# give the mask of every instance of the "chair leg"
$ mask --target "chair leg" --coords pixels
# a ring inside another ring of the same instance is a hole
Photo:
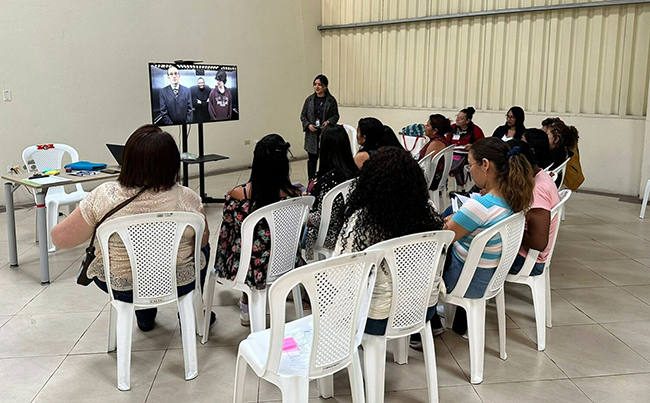
[[[245,383],[247,368],[247,363],[243,356],[238,354],[236,365],[236,372],[234,386],[234,392],[233,403],[243,403]]]
[[[184,360],[185,376],[186,381],[198,377],[198,366],[196,338],[194,303],[194,294],[197,290],[194,290],[189,293],[178,298],[178,309],[180,317],[181,326],[184,330],[182,333],[182,340]]]
[[[248,295],[248,300],[250,324],[251,333],[264,330],[266,329],[266,290],[252,290]]]
[[[109,326],[108,343],[107,352],[111,352],[116,350],[117,318],[117,312],[115,308],[112,303],[109,303]]]
[[[333,375],[330,375],[317,379],[317,384],[319,395],[322,398],[327,399],[333,397],[334,386],[333,381]],[[349,366],[348,368],[350,371],[351,369]]]
[[[351,366],[348,366],[348,371],[351,389],[352,399],[353,403],[364,403],[365,401],[363,379],[361,365],[359,355],[358,348],[354,350],[353,356],[353,360]]]
[[[545,351],[546,328],[545,326],[546,314],[546,282],[545,276],[532,277],[532,283],[530,284],[535,315],[537,338],[537,351]]]
[[[203,310],[203,303],[201,294],[199,290],[195,289],[194,292],[193,300],[192,300],[194,311],[195,326],[196,332],[199,337],[203,337],[203,331],[205,319],[205,315],[208,315],[208,325],[209,327],[210,316],[207,312]]]
[[[386,339],[384,336],[378,336],[363,334],[364,362],[366,385],[366,397],[368,402],[380,403],[384,402],[385,378]]]
[[[650,179],[647,183],[645,188],[643,201],[642,203],[639,217],[642,219],[644,218],[646,208],[649,200],[650,194]]]
[[[47,238],[48,252],[52,253],[56,251],[56,247],[53,245],[51,237],[51,231],[54,226],[58,223],[59,203],[54,201],[47,203],[47,220]]]
[[[402,365],[408,364],[409,340],[411,336],[407,336],[396,339],[389,340],[393,353],[393,358],[395,363]]]
[[[503,289],[499,293],[495,298],[497,307],[498,329],[499,335],[499,347],[500,357],[503,361],[507,359],[506,346],[506,326],[505,303],[505,293]]]
[[[444,303],[444,324],[445,328],[450,329],[452,328],[455,316],[456,308],[456,306],[452,304],[446,303]]]
[[[435,350],[435,344],[433,338],[433,333],[431,327],[428,323],[420,333],[423,347],[424,360],[427,380],[429,403],[438,403],[438,386]]]
[[[302,318],[304,315],[302,304],[302,299],[300,287],[300,283],[294,287],[293,292],[293,299],[296,316],[296,318]]]
[[[309,379],[300,377],[293,377],[282,383],[280,388],[282,393],[282,403],[303,403],[309,401]]]
[[[216,280],[216,271],[213,267],[209,272],[206,278],[204,286],[204,294],[203,294],[205,310],[206,314],[204,316],[203,330],[203,334],[201,342],[203,344],[207,343],[209,336],[210,315],[209,312],[211,312],[213,303],[214,295],[214,291]]]
[[[469,304],[465,307],[467,311],[468,325],[468,332],[470,356],[470,371],[472,384],[480,384],[483,380],[484,358],[485,336],[485,301],[481,299],[469,300]]]
[[[116,325],[117,335],[117,377],[118,389],[124,391],[130,390],[130,378],[131,356],[132,333],[134,312],[134,308],[133,304],[117,301],[116,312],[117,310],[117,321]]]
[[[546,318],[546,327],[551,328],[552,326],[552,313],[551,298],[550,267],[547,266],[544,274],[546,283],[545,290],[545,296]]]

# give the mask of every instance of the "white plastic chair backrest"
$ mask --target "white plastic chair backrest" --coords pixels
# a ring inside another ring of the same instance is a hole
[[[177,292],[176,269],[178,249],[183,233],[188,226],[194,230],[195,238],[194,256],[195,268],[195,278],[200,280],[200,251],[205,222],[203,215],[190,212],[157,212],[131,215],[107,220],[97,230],[97,237],[101,248],[107,285],[111,290],[110,271],[110,259],[109,238],[116,233],[121,239],[128,254],[132,272],[133,286],[133,303],[138,306],[155,306],[167,303],[177,299]],[[113,301],[113,292],[108,292]]]
[[[33,160],[36,167],[36,171],[41,171],[45,169],[61,169],[64,155],[68,152],[71,162],[79,162],[78,152],[70,145],[55,143],[53,144],[49,143],[48,144],[36,145],[25,148],[22,154],[22,158],[26,167],[30,172],[28,161]],[[48,187],[48,196],[58,193],[64,193],[64,186]],[[81,184],[76,184],[77,191],[83,191]]]
[[[370,247],[365,251],[380,250],[384,252],[384,258],[389,267],[392,281],[392,302],[385,335],[389,338],[395,338],[414,333],[419,331],[426,325],[426,313],[433,287],[439,287],[445,260],[440,258],[454,240],[454,231],[433,231],[404,236],[379,243]]]
[[[470,245],[469,251],[459,279],[457,285],[449,295],[463,298],[472,279],[485,248],[488,241],[498,234],[501,238],[501,243],[502,247],[500,259],[495,271],[485,291],[483,298],[489,299],[495,296],[502,288],[506,277],[518,252],[523,236],[525,221],[524,213],[520,212],[514,214],[484,230],[474,237]]]
[[[350,141],[352,154],[354,155],[358,152],[359,148],[357,137],[357,131],[355,127],[351,125],[346,124],[342,124],[347,133]]]
[[[544,169],[545,172],[550,172],[551,169],[553,165],[553,163],[550,164],[550,165],[545,168]]]
[[[315,199],[313,196],[302,196],[276,202],[253,211],[241,224],[241,246],[240,265],[245,265],[246,271],[240,266],[234,283],[241,285],[245,284],[245,280],[250,262],[252,248],[255,237],[254,231],[257,224],[260,220],[265,219],[270,231],[270,247],[266,281],[268,285],[281,276],[295,267],[295,261],[303,229],[306,224],[309,211]]]
[[[354,351],[360,343],[374,285],[376,268],[383,255],[382,251],[365,251],[340,256],[317,262],[295,269],[278,279],[269,289],[269,295],[271,318],[269,351],[264,372],[276,373],[281,359],[285,328],[286,296],[297,284],[302,283],[311,301],[313,333],[304,335],[311,338],[311,355],[309,359],[309,377],[314,378],[332,374],[349,365]]]
[[[314,248],[324,248],[324,244],[326,239],[330,224],[333,207],[333,205],[337,196],[342,195],[344,203],[346,203],[351,185],[355,179],[353,178],[338,185],[331,189],[323,198],[321,206],[321,219],[316,242]]]
[[[427,189],[429,189],[431,185],[433,178],[431,174],[431,164],[434,152],[431,152],[423,157],[418,163],[423,171],[427,185]]]
[[[437,189],[433,192],[445,189],[445,188],[453,160],[453,156],[454,146],[450,145],[437,153],[432,159],[429,168],[430,171],[429,176],[431,179],[428,186],[430,186],[432,181],[435,176],[436,171],[439,164],[440,159],[444,158],[443,162],[444,166],[441,175],[441,180],[439,181]]]
[[[562,177],[562,182],[564,179],[567,165],[570,159],[571,158],[567,158],[563,163],[553,170],[551,171],[552,175],[551,175],[554,181],[557,179],[559,174],[561,173]],[[558,186],[558,190],[562,184],[561,182],[559,185],[555,184]]]

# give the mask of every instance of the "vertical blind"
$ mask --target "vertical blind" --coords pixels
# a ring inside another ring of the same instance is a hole
[[[646,116],[650,71],[650,3],[480,16],[471,16],[432,21],[322,31],[323,51],[323,72],[330,77],[330,89],[343,106],[458,109],[471,105],[480,110],[504,110],[516,104],[531,112],[637,116]],[[322,0],[322,26],[483,11],[584,2],[588,1],[528,0],[471,1],[467,0]]]

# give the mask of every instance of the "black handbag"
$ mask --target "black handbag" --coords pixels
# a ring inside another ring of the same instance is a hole
[[[94,281],[86,275],[91,262],[96,258],[94,244],[97,228],[108,218],[131,202],[147,189],[144,186],[136,195],[124,201],[104,215],[94,228],[89,245],[86,249],[85,254],[76,277],[76,283],[83,286],[87,286]]]

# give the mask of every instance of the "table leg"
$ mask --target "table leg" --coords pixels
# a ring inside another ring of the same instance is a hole
[[[12,183],[5,183],[5,198],[7,218],[7,226],[8,242],[10,262],[10,267],[17,267],[18,265],[17,243],[16,236],[15,215],[14,206],[13,191],[15,190]]]
[[[37,229],[39,241],[40,270],[41,274],[41,285],[50,284],[48,248],[48,240],[45,203],[46,189],[42,189],[36,191],[37,209],[36,213],[37,217]]]

